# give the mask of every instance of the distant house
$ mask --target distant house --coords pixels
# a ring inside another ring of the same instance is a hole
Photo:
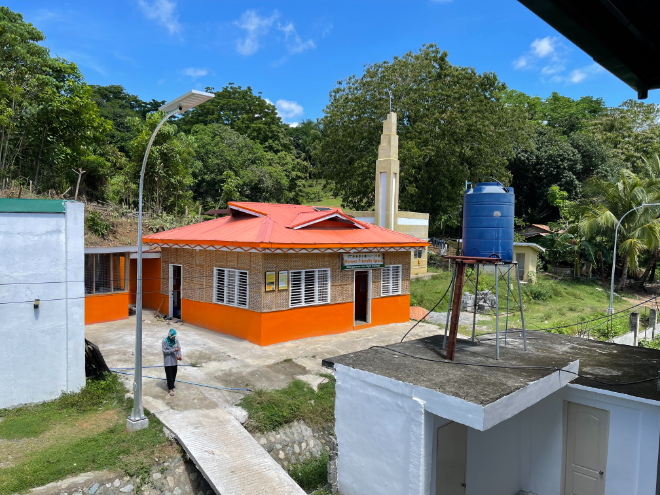
[[[454,362],[445,361],[441,336],[369,349],[324,360],[323,365],[334,368],[336,380],[335,429],[338,445],[337,467],[339,490],[343,495],[416,495],[439,494],[492,495],[536,494],[648,495],[659,493],[660,397],[658,386],[660,351],[606,343],[542,332],[531,332],[524,352],[517,330],[496,361],[493,340],[486,337],[479,342],[459,341]]]
[[[72,201],[25,199],[0,199],[0,338],[3,350],[0,362],[0,374],[3,384],[0,396],[0,409],[27,403],[41,402],[57,398],[61,393],[78,391],[85,383],[84,330],[84,277],[83,254],[84,204]]]

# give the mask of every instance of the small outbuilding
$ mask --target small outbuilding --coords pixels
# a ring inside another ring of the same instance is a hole
[[[446,361],[441,336],[373,348],[324,360],[323,365],[334,368],[336,380],[335,430],[338,444],[337,468],[339,491],[344,495],[433,495],[454,494],[477,495],[570,495],[647,495],[659,493],[658,467],[660,439],[660,393],[658,389],[660,351],[541,332],[528,332],[526,352],[518,334],[500,349],[500,360],[495,359],[494,340],[483,336],[480,342],[458,341],[455,361]]]
[[[0,375],[2,379],[2,392],[0,396],[0,409],[28,403],[40,402],[54,399],[64,392],[75,392],[85,385],[84,321],[85,300],[83,255],[84,205],[74,201],[30,199],[0,199],[0,336],[3,352],[0,361]]]
[[[424,248],[429,244],[421,239],[358,220],[345,214],[341,209],[299,205],[229,202],[229,216],[146,236],[144,242],[161,248],[161,294],[168,296],[168,315],[181,318],[189,323],[264,345],[319,335],[339,333],[377,325],[409,321],[410,251]]]

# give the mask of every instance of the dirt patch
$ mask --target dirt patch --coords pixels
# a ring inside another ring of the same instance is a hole
[[[96,432],[104,429],[108,427],[108,425],[114,424],[117,420],[118,416],[118,410],[109,410],[96,414],[83,417],[76,422],[76,427],[88,431]]]

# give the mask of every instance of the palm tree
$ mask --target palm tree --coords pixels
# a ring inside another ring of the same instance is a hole
[[[595,178],[587,182],[584,192],[589,201],[581,220],[581,227],[587,237],[601,234],[613,240],[617,223],[625,213],[642,204],[658,202],[660,198],[660,191],[657,181],[652,179],[643,179],[625,169],[621,169],[618,183],[614,183]],[[623,261],[623,269],[621,278],[617,286],[617,291],[625,286],[629,270],[637,271],[639,254],[645,250],[656,250],[660,244],[660,224],[658,220],[658,208],[643,208],[626,215],[619,228],[619,240],[617,254]]]

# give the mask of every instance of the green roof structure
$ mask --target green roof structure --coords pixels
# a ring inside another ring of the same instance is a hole
[[[0,201],[0,213],[65,213],[65,200],[34,199],[2,198]]]

